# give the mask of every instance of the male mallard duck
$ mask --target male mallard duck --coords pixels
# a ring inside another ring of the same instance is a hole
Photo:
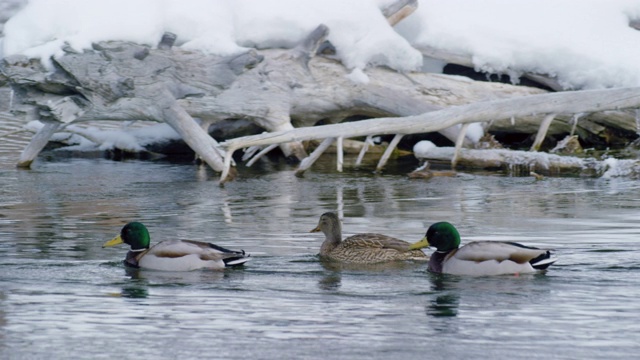
[[[353,263],[375,263],[387,261],[417,259],[426,260],[428,257],[420,250],[409,250],[410,243],[402,240],[380,234],[369,233],[357,234],[342,240],[341,225],[339,218],[335,213],[328,212],[321,215],[318,226],[309,232],[317,232],[322,231],[326,237],[320,249],[320,256],[339,261]]]
[[[461,275],[492,275],[526,273],[531,273],[546,269],[557,260],[549,250],[526,246],[512,242],[488,241],[476,241],[459,248],[460,244],[460,235],[456,228],[448,222],[439,222],[430,226],[424,238],[420,241],[410,245],[409,249],[419,249],[432,246],[436,248],[436,252],[432,254],[429,262],[428,269],[433,272]]]
[[[130,267],[170,271],[188,271],[201,268],[214,269],[221,269],[232,266],[241,265],[250,259],[248,254],[243,251],[232,251],[210,243],[186,240],[167,240],[150,247],[150,236],[148,230],[141,222],[130,222],[123,227],[119,235],[103,244],[103,248],[125,243],[132,246],[124,261],[125,265]]]

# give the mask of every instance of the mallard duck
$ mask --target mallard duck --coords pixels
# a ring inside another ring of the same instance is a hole
[[[429,261],[428,270],[437,273],[443,273],[461,275],[493,275],[530,273],[546,269],[557,260],[549,250],[526,246],[513,242],[489,241],[475,241],[460,247],[460,235],[456,228],[448,222],[439,222],[430,226],[424,238],[420,241],[410,245],[409,249],[419,249],[432,246],[436,248]]]
[[[345,262],[367,264],[398,260],[420,259],[425,260],[429,258],[420,250],[408,250],[410,243],[402,240],[380,234],[370,233],[357,234],[349,237],[343,240],[342,237],[340,220],[336,214],[332,212],[328,212],[321,215],[318,226],[309,232],[317,232],[322,231],[326,237],[320,249],[320,256],[333,260]]]
[[[124,264],[129,267],[171,271],[187,271],[204,268],[211,269],[222,269],[226,267],[241,265],[250,259],[248,254],[243,251],[233,251],[210,243],[187,240],[167,240],[150,247],[150,235],[144,224],[137,222],[130,222],[123,227],[119,235],[103,244],[103,248],[113,246],[124,243],[130,245],[131,249],[126,256]]]

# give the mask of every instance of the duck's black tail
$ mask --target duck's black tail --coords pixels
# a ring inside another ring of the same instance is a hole
[[[553,255],[550,251],[546,251],[546,252],[535,258],[529,261],[529,262],[534,269],[539,270],[545,270],[551,265],[557,261],[557,258],[553,256]]]
[[[226,267],[230,267],[239,266],[243,265],[246,262],[250,260],[250,254],[246,254],[244,250],[241,250],[241,252],[233,252],[240,254],[237,256],[235,256],[223,259],[224,262]]]
[[[236,251],[224,248],[215,244],[209,243],[210,247],[224,253],[226,257],[222,260],[224,261],[226,267],[239,266],[243,265],[246,262],[250,260],[250,254],[246,254],[244,250]]]

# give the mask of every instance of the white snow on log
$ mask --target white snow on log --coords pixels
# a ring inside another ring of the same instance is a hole
[[[223,1],[199,0],[167,0],[160,2],[156,0],[34,0],[5,24],[4,55],[21,54],[46,60],[51,56],[62,56],[65,48],[80,52],[90,49],[92,43],[117,40],[128,41],[155,46],[166,31],[175,33],[178,41],[176,45],[219,55],[228,55],[240,52],[248,47],[261,48],[288,48],[296,45],[321,23],[332,29],[328,39],[335,48],[339,59],[349,68],[363,68],[370,64],[381,65],[404,71],[420,69],[423,55],[392,29],[374,0],[328,0],[324,1],[308,0],[245,0]]]
[[[369,78],[361,69],[357,68],[354,68],[352,72],[345,76],[347,77],[347,78],[355,83],[365,84],[369,83],[370,79]]]
[[[60,142],[69,145],[62,149],[66,150],[85,151],[98,149],[103,150],[110,150],[117,149],[134,152],[146,150],[146,146],[172,140],[177,140],[181,139],[178,133],[167,124],[149,123],[131,128],[120,126],[115,126],[106,129],[88,125],[67,125],[52,136],[49,141]],[[45,125],[39,121],[31,121],[25,125],[25,130],[33,132],[38,131]],[[104,128],[104,123],[100,125]]]
[[[436,145],[430,141],[426,140],[423,140],[418,142],[414,145],[413,149],[414,155],[415,153],[417,158],[419,156],[416,154],[425,154],[432,150],[436,148]]]

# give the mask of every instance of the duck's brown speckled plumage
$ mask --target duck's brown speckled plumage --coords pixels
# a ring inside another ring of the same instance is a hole
[[[334,260],[343,262],[369,264],[390,261],[417,259],[422,260],[426,260],[429,258],[420,250],[409,250],[409,243],[402,240],[381,234],[369,233],[357,234],[342,240],[341,226],[340,221],[335,213],[329,212],[322,215],[318,224],[319,225],[310,232],[315,232],[322,231],[326,237],[320,249],[320,256]]]

